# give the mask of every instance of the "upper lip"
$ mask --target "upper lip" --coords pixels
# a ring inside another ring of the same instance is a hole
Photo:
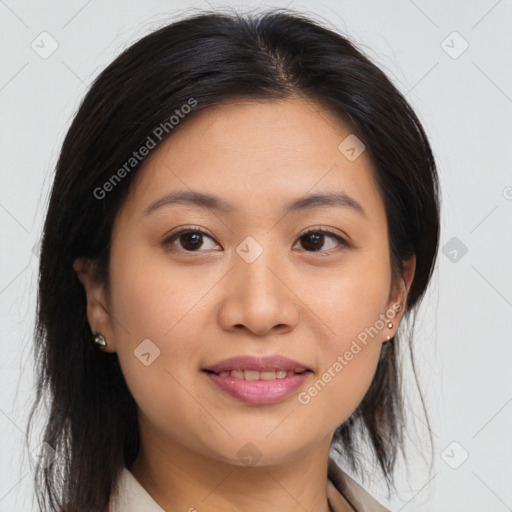
[[[203,369],[208,370],[218,373],[224,371],[239,370],[268,371],[282,370],[300,372],[310,369],[301,363],[279,355],[274,356],[261,357],[249,356],[238,356],[226,359]]]

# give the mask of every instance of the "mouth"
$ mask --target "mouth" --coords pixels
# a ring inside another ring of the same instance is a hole
[[[303,363],[281,355],[239,355],[216,363],[202,369],[203,373],[214,386],[214,388],[240,401],[253,404],[269,404],[279,402],[288,398],[307,382],[309,375],[315,373]]]
[[[252,370],[225,370],[218,372],[210,370],[201,370],[213,384],[216,389],[240,402],[262,406],[276,403],[287,399],[305,385],[312,371],[308,369],[297,372],[290,370],[258,371]]]
[[[216,375],[220,377],[229,377],[249,381],[253,381],[262,380],[267,381],[279,379],[284,379],[288,377],[293,377],[296,375],[301,375],[312,371],[308,369],[299,371],[281,369],[269,371],[245,370],[228,370],[217,372],[206,369],[205,372],[207,373]]]

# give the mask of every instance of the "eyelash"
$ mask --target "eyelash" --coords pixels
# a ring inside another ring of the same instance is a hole
[[[172,243],[182,235],[192,233],[200,234],[212,239],[207,233],[200,229],[195,227],[190,228],[186,228],[172,234],[163,241],[162,245],[170,250],[174,252],[182,252],[192,254],[194,253],[205,252],[201,251],[178,250],[172,247]],[[349,247],[350,245],[347,241],[334,232],[327,228],[310,228],[298,237],[299,240],[304,237],[310,234],[314,234],[327,235],[337,240],[343,247]],[[331,251],[325,251],[320,250],[316,251],[305,251],[309,253],[321,253],[329,255],[333,252]]]

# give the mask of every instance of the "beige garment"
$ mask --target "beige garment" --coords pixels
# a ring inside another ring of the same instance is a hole
[[[346,506],[346,501],[350,504],[355,512],[391,512],[379,503],[354,480],[339,467],[332,458],[329,458],[327,496],[332,509],[336,512],[343,510]],[[118,493],[112,496],[109,506],[109,512],[165,512],[135,478],[133,474],[125,467],[122,471],[120,476]],[[191,512],[195,510],[191,507]]]
[[[330,456],[328,464],[328,488],[327,493],[329,502],[334,512],[341,511],[345,500],[351,505],[355,512],[390,512],[390,510],[383,506],[374,498],[358,483],[340,468]]]

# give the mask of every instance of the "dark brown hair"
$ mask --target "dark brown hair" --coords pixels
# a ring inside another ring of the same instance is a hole
[[[37,390],[28,425],[29,430],[39,404],[46,398],[50,409],[42,439],[56,451],[57,459],[51,464],[37,466],[35,477],[37,498],[41,510],[63,511],[106,510],[120,468],[132,464],[140,448],[136,403],[127,388],[116,353],[104,353],[95,348],[86,315],[86,295],[71,264],[82,255],[98,263],[99,277],[108,283],[110,240],[113,221],[144,158],[130,169],[102,199],[95,194],[151,135],[193,97],[197,104],[188,115],[234,99],[278,99],[298,95],[321,103],[350,126],[352,131],[364,143],[373,164],[386,209],[394,284],[401,279],[403,259],[415,253],[416,271],[408,296],[405,315],[414,314],[427,288],[435,264],[439,240],[439,206],[437,173],[433,155],[421,123],[403,96],[382,71],[345,37],[301,14],[281,9],[250,15],[203,12],[178,21],[149,34],[125,50],[96,79],[86,95],[66,135],[59,158],[44,227],[40,258],[35,351]],[[389,486],[398,450],[403,447],[404,415],[401,390],[399,346],[412,352],[412,336],[401,341],[401,332],[383,345],[375,376],[361,404],[333,435],[333,446],[340,451],[354,470],[360,470],[356,438],[367,439]]]

